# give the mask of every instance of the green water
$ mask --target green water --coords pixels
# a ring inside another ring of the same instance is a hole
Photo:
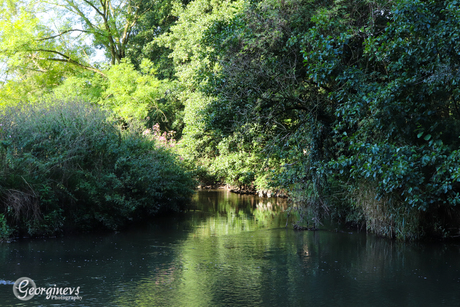
[[[192,210],[179,216],[164,218],[119,233],[83,235],[43,240],[24,240],[9,244],[0,244],[0,306],[242,306],[460,306],[460,246],[456,244],[403,244],[361,233],[337,233],[333,231],[295,231],[285,227],[286,221],[282,212],[286,206],[285,201],[232,194],[222,191],[202,191],[195,196]],[[14,281],[23,276],[30,277],[38,287],[80,287],[81,302],[46,299],[45,295],[38,295],[25,302],[16,299],[12,290]]]

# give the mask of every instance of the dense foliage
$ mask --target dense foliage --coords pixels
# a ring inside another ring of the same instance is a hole
[[[244,3],[230,18],[214,18],[212,24],[200,25],[200,36],[184,34],[182,28],[171,27],[174,34],[166,36],[177,66],[188,74],[183,86],[193,89],[193,101],[185,102],[186,108],[193,108],[194,121],[187,122],[184,140],[189,142],[190,157],[229,182],[243,184],[253,181],[260,189],[269,186],[288,189],[292,198],[311,211],[306,217],[318,222],[321,212],[329,211],[347,220],[367,223],[368,228],[383,235],[414,239],[425,233],[446,236],[457,231],[458,212],[455,207],[459,199],[458,172],[458,53],[459,9],[457,1],[270,1]],[[197,8],[191,5],[183,13],[182,24],[187,22],[190,14],[197,15]],[[199,48],[180,49],[199,37]],[[218,10],[207,10],[209,18]],[[195,26],[189,21],[188,30]]]
[[[54,101],[39,103],[33,106],[20,106],[4,109],[0,118],[1,165],[0,182],[1,205],[0,216],[11,230],[30,235],[48,235],[68,229],[86,230],[100,227],[116,229],[130,222],[145,218],[165,209],[180,210],[193,192],[193,182],[181,165],[180,160],[171,152],[150,138],[130,130],[119,130],[106,120],[107,114],[81,101],[65,102]]]
[[[336,118],[329,125],[331,139],[335,140],[334,156],[326,160],[329,166],[328,173],[335,176],[342,182],[355,182],[355,188],[362,189],[363,185],[372,188],[374,197],[387,207],[383,217],[391,217],[381,234],[390,235],[416,237],[425,232],[443,235],[452,230],[455,235],[459,216],[456,207],[459,200],[458,168],[459,124],[458,102],[459,56],[460,46],[455,38],[460,32],[459,16],[460,10],[457,1],[398,1],[394,3],[373,3],[374,7],[369,9],[368,5],[346,9],[324,11],[317,15],[315,27],[308,32],[305,42],[304,56],[309,75],[315,82],[330,89],[329,98],[335,105],[333,114]],[[380,215],[372,212],[375,208],[363,208],[366,219],[378,219]],[[331,22],[331,13],[336,21],[345,20],[352,14],[358,14],[347,25]]]
[[[32,105],[47,95],[64,99],[75,96],[113,112],[113,119],[126,127],[132,122],[142,122],[145,128],[154,127],[155,135],[175,135],[179,140],[176,147],[188,168],[192,168],[203,184],[219,183],[262,191],[281,191],[288,194],[305,220],[303,226],[315,227],[326,214],[357,225],[365,225],[369,230],[385,236],[412,239],[430,235],[446,237],[457,235],[460,212],[456,205],[460,200],[459,138],[460,22],[460,3],[455,0],[436,1],[382,0],[256,0],[132,1],[128,2],[55,0],[45,5],[32,1],[2,1],[3,30],[0,37],[0,55],[5,73],[0,90],[3,105],[14,105],[21,101]],[[55,12],[66,12],[66,22],[51,27],[37,16],[45,9]],[[99,48],[105,52],[105,60],[89,58]]]

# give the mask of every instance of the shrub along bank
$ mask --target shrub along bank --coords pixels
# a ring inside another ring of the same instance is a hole
[[[64,102],[58,101],[5,108],[0,115],[0,237],[6,238],[14,234],[26,234],[32,236],[55,234],[67,230],[89,230],[97,228],[117,229],[131,222],[153,215],[161,210],[180,210],[193,192],[194,183],[190,176],[184,169],[179,158],[173,153],[153,140],[131,129],[122,130],[107,121],[107,113],[86,103],[79,101]]]

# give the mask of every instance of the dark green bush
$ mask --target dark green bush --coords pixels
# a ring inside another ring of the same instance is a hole
[[[184,169],[175,154],[134,130],[120,130],[107,121],[107,114],[99,109],[80,101],[63,102],[57,101],[29,106],[12,107],[2,110],[0,117],[0,164],[0,191],[1,201],[0,214],[4,215],[7,225],[29,235],[53,234],[68,229],[87,230],[99,227],[117,229],[129,222],[153,215],[160,210],[180,210],[192,193],[194,184],[190,176]]]

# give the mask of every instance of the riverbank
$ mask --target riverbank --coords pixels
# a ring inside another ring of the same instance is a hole
[[[243,186],[242,187],[234,186],[228,184],[224,185],[218,184],[212,185],[198,185],[197,188],[199,190],[203,190],[222,189],[238,194],[257,195],[260,197],[273,197],[288,198],[288,194],[280,190],[258,190],[254,188],[254,186],[249,187]]]
[[[120,127],[109,121],[108,113],[88,103],[80,101],[47,101],[31,105],[2,108],[0,116],[0,239],[8,240],[11,236],[48,236],[71,230],[86,231],[102,228],[114,230],[164,210],[181,211],[193,193],[194,181],[177,155],[149,136],[142,135],[136,127]]]
[[[457,306],[460,290],[460,264],[458,260],[458,244],[426,243],[403,243],[380,238],[363,232],[351,234],[331,231],[294,231],[284,228],[286,222],[276,201],[285,202],[282,198],[270,199],[249,195],[239,195],[220,190],[197,192],[192,199],[192,210],[131,227],[124,232],[93,233],[42,240],[23,240],[14,244],[0,244],[0,306],[14,306],[21,302],[13,295],[12,284],[20,277],[29,277],[41,288],[55,283],[57,287],[80,287],[81,302],[66,301],[65,305],[75,307],[83,305],[100,306],[213,306],[217,307],[260,306],[302,306],[319,305],[348,307],[361,306],[385,307],[390,306]],[[48,305],[53,302],[38,294],[27,303],[38,305]]]

